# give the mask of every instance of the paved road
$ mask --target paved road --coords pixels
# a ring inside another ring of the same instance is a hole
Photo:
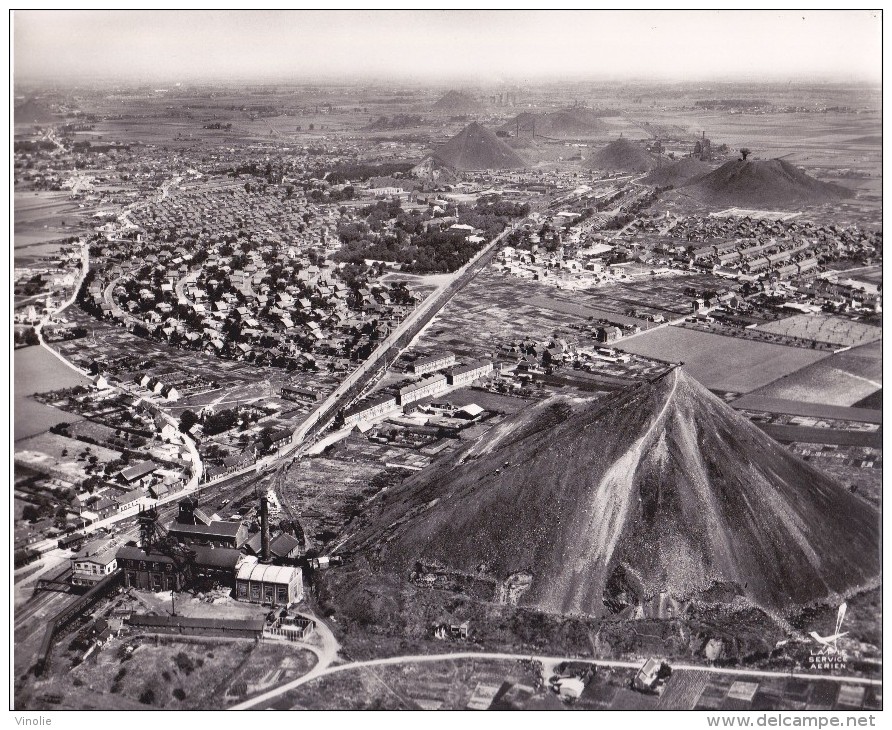
[[[258,706],[316,679],[337,673],[370,667],[461,660],[489,659],[494,660],[533,660],[554,664],[566,661],[585,661],[600,667],[635,669],[642,665],[642,661],[604,660],[576,656],[550,657],[526,654],[475,652],[452,653],[431,655],[410,655],[347,663],[322,669],[315,668],[305,675],[229,708],[233,710],[245,710]],[[714,673],[746,677],[788,677],[797,679],[831,681],[837,683],[882,686],[882,680],[857,677],[848,677],[777,671],[736,669],[697,665],[672,663],[673,670]]]
[[[185,275],[177,281],[174,288],[177,298],[179,304],[184,304],[191,307],[194,303],[185,295],[185,288],[187,284],[194,283],[197,279],[201,270],[199,268]]]

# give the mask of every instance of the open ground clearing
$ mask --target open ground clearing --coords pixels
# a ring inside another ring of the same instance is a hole
[[[220,641],[207,639],[176,639],[150,636],[132,637],[122,636],[111,640],[99,651],[63,675],[54,675],[48,680],[35,682],[34,695],[39,704],[41,696],[56,695],[62,699],[54,706],[69,709],[163,709],[180,710],[222,708],[252,694],[305,674],[316,661],[312,654],[289,642],[255,642],[251,640]],[[128,655],[125,650],[128,645],[136,648]]]

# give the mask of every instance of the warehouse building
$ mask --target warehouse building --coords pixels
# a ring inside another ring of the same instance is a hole
[[[286,399],[296,402],[311,403],[315,403],[321,399],[321,393],[317,390],[296,386],[284,386],[281,390],[281,396]]]
[[[189,544],[238,549],[242,547],[248,538],[247,528],[239,521],[228,521],[214,520],[198,507],[198,500],[194,497],[187,497],[179,501],[179,509],[177,517],[167,528],[167,532],[179,542]]]
[[[146,551],[136,546],[122,546],[117,553],[117,563],[124,573],[124,587],[129,588],[136,588],[142,590],[165,591],[180,591],[184,589],[185,577],[178,570],[174,560],[170,556],[154,550]]]
[[[154,615],[138,614],[133,613],[125,620],[128,625],[149,633],[156,633],[186,635],[212,636],[232,638],[248,638],[257,639],[262,636],[264,627],[264,619],[239,619],[195,618],[180,616]]]
[[[236,599],[275,606],[286,606],[301,600],[303,596],[302,585],[302,572],[298,567],[278,566],[260,563],[248,557],[239,567],[236,576]]]

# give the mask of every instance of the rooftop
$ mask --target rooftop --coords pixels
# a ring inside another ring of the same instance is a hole
[[[295,578],[295,572],[299,578],[301,570],[297,568],[286,566],[277,566],[249,561],[245,561],[239,568],[236,576],[237,580],[248,580],[257,582],[276,583],[288,584]]]

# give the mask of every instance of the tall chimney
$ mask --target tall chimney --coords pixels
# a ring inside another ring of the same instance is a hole
[[[260,508],[261,506],[261,553],[260,560],[263,562],[268,562],[270,558],[270,538],[268,512],[268,498],[264,496],[261,499]]]

